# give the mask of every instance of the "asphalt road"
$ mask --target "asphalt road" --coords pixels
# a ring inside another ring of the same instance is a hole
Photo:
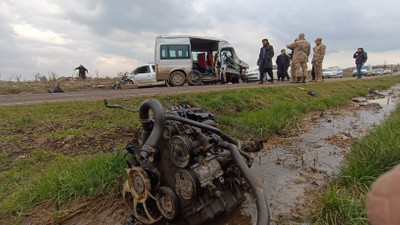
[[[227,84],[204,85],[198,86],[166,87],[158,87],[144,88],[120,90],[102,90],[79,92],[53,93],[34,94],[28,93],[13,95],[0,95],[0,106],[10,106],[48,103],[63,102],[84,101],[90,101],[108,99],[130,98],[135,97],[144,96],[153,97],[151,96],[167,95],[181,94],[190,93],[203,93],[207,92],[227,90],[248,88],[271,87],[289,85],[296,85],[301,86],[303,83],[295,84],[288,82],[275,82],[274,84],[264,83],[265,84],[251,83]],[[353,80],[356,78],[333,78],[331,79],[325,79],[325,82],[340,82],[348,80]],[[373,79],[377,77],[365,77],[362,79]]]

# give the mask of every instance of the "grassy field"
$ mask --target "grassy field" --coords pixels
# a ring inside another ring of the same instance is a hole
[[[88,91],[109,88],[120,78],[118,77],[114,78],[90,78],[83,80],[76,78],[60,78],[56,80],[41,81],[33,82],[22,82],[24,81],[16,82],[0,82],[0,95],[6,95],[24,93],[32,93],[36,94],[43,93],[48,93],[48,91],[53,91],[55,87],[59,84],[62,89],[66,92],[84,91]]]
[[[400,106],[393,116],[352,146],[347,159],[340,168],[340,172],[324,193],[320,198],[321,206],[316,216],[318,224],[369,224],[366,211],[365,204],[366,195],[370,188],[370,185],[382,174],[400,163]]]
[[[36,204],[46,199],[51,199],[59,205],[81,196],[91,197],[103,193],[117,192],[117,177],[122,174],[125,164],[121,155],[109,152],[112,147],[123,148],[140,125],[137,114],[115,109],[106,109],[102,100],[92,102],[83,102],[48,104],[4,107],[0,107],[0,181],[0,218],[10,217],[17,221],[21,212],[29,211]],[[352,97],[368,95],[368,88],[385,89],[400,82],[400,77],[380,77],[375,79],[315,84],[305,84],[301,86],[317,93],[318,97],[311,96],[296,86],[265,87],[253,89],[230,90],[220,92],[166,96],[160,96],[156,98],[166,107],[184,103],[205,108],[216,115],[218,127],[235,137],[243,140],[251,138],[266,139],[270,137],[283,135],[295,128],[304,114],[313,111],[322,111],[330,107],[341,107],[346,105]],[[137,109],[145,98],[133,98],[127,101],[113,100],[109,104],[119,104],[129,108]]]

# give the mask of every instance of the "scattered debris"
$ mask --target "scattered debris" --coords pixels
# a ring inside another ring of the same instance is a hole
[[[351,133],[347,132],[343,132],[342,134],[347,137],[353,139],[355,139],[355,137],[353,137]]]
[[[260,151],[263,147],[263,141],[259,140],[252,140],[248,141],[243,141],[241,142],[242,146],[241,146],[243,151],[248,152],[256,152]]]
[[[304,91],[308,91],[308,89],[302,87],[298,87],[299,89]]]
[[[352,98],[352,101],[358,103],[367,102],[367,99],[364,97],[355,97],[357,98]]]
[[[369,94],[373,94],[379,97],[385,97],[385,95],[379,92],[375,89],[371,88],[367,89],[369,90]]]
[[[309,91],[306,93],[312,96],[315,97],[319,96],[313,91]]]
[[[310,96],[317,97],[318,96],[314,91],[310,90],[307,89],[302,87],[298,87],[300,90],[307,91],[307,94],[312,95]]]
[[[58,85],[54,88],[53,92],[49,90],[46,90],[50,93],[61,93],[65,92],[61,89],[60,84],[56,84]]]

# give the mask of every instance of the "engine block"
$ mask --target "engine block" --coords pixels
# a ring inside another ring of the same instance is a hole
[[[130,154],[126,171],[127,179],[124,183],[122,189],[123,197],[134,217],[143,224],[163,224],[167,221],[174,221],[183,220],[192,225],[204,224],[221,214],[227,214],[241,202],[242,197],[238,187],[246,182],[233,160],[229,150],[219,145],[223,138],[212,132],[177,120],[169,119],[168,115],[182,118],[211,126],[215,126],[213,115],[200,108],[190,108],[180,107],[180,108],[163,112],[165,120],[157,121],[154,116],[142,120],[143,125],[138,131],[133,139],[128,144],[126,148]],[[162,128],[155,144],[151,147],[144,145],[154,131],[153,130]]]

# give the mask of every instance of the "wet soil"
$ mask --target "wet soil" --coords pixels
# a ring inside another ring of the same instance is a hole
[[[375,126],[379,124],[395,110],[397,104],[400,100],[400,86],[396,86],[385,92],[380,92],[384,95],[384,99],[373,93],[366,102],[356,102],[345,108],[328,110],[324,112],[315,112],[307,115],[296,130],[286,136],[268,141],[260,152],[252,153],[254,160],[251,170],[260,180],[270,207],[271,224],[300,224],[306,218],[310,216],[316,204],[315,193],[328,182],[337,171],[339,164],[345,157],[350,146]],[[33,211],[22,215],[21,224],[126,224],[128,217],[128,210],[124,204],[121,196],[110,195],[108,196],[99,196],[94,199],[78,199],[64,206],[58,206],[50,201],[44,202],[35,207]],[[244,224],[254,224],[257,218],[255,201],[252,195],[244,192],[244,202],[230,214],[216,219],[211,225]]]
[[[32,212],[22,215],[21,225],[45,224],[51,225],[55,224],[62,225],[73,225],[80,224],[78,225],[119,224],[124,224],[128,217],[125,204],[120,196],[109,195],[111,196],[100,196],[95,199],[87,199],[83,198],[77,199],[63,206],[57,206],[51,201],[46,201],[38,204]]]

